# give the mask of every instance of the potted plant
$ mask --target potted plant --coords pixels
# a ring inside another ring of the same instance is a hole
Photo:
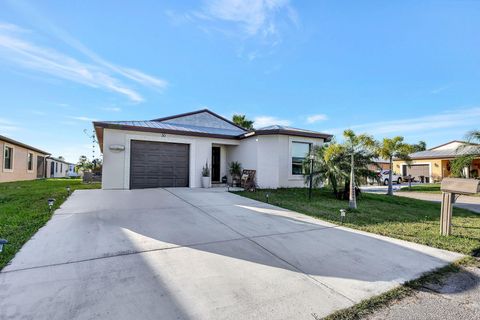
[[[240,183],[240,177],[242,169],[240,162],[234,161],[230,163],[229,168],[229,172],[232,177],[232,186],[238,186]]]
[[[208,160],[205,165],[202,169],[202,176],[201,181],[203,189],[204,188],[209,188],[210,186],[210,170],[208,164]]]

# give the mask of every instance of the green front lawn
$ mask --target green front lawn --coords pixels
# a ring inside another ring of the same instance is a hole
[[[440,183],[435,183],[433,184],[427,184],[415,185],[410,188],[406,187],[403,187],[403,188],[398,191],[400,192],[417,192],[426,193],[437,194],[441,194],[440,185]],[[470,196],[480,196],[480,194],[474,194]]]
[[[85,184],[79,179],[49,179],[47,180],[40,180],[0,183],[0,238],[7,239],[9,243],[4,246],[3,250],[0,254],[0,270],[13,258],[16,253],[35,233],[40,228],[50,219],[52,212],[49,212],[47,200],[50,198],[56,199],[54,206],[52,211],[59,207],[67,197],[67,192],[66,187],[70,186],[72,191],[79,189],[95,189],[100,188],[100,183],[90,184]]]
[[[354,212],[348,212],[344,225],[353,228],[419,243],[443,249],[469,254],[480,254],[480,215],[464,209],[454,208],[453,225],[453,235],[449,237],[443,237],[439,235],[440,204],[431,202],[402,197],[363,193],[358,201],[358,209]],[[336,200],[331,191],[326,189],[314,190],[312,200],[308,201],[308,189],[293,189],[260,190],[253,192],[236,192],[240,195],[265,202],[267,192],[269,196],[269,203],[335,223],[340,223],[339,209],[344,209],[348,208],[348,201]]]
[[[398,191],[402,192],[413,192],[432,193],[436,193],[440,194],[441,193],[440,189],[440,185],[439,183],[435,183],[433,184],[427,184],[415,185],[410,188],[406,187],[404,187]]]

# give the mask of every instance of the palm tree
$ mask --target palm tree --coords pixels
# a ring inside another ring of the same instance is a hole
[[[398,158],[406,161],[408,165],[411,161],[409,155],[412,151],[413,147],[410,145],[403,142],[404,138],[400,136],[397,136],[393,138],[384,138],[381,142],[377,142],[375,149],[376,154],[380,157],[384,159],[388,159],[390,164],[389,176],[388,183],[388,195],[393,195],[392,179],[393,169],[393,158]]]
[[[424,141],[420,141],[416,144],[413,144],[412,147],[412,152],[416,152],[425,151],[427,148],[426,142]]]
[[[334,194],[337,198],[343,198],[348,195],[348,198],[350,198],[349,192],[351,168],[351,158],[350,151],[344,143],[339,143],[333,142],[319,146],[314,146],[311,152],[315,155],[315,160],[313,164],[313,186],[317,187],[323,184],[327,184],[331,187]],[[354,155],[354,181],[366,180],[367,177],[371,176],[371,172],[367,166],[373,163],[374,154],[366,149],[358,149]],[[305,183],[309,183],[310,166],[310,162],[307,158],[304,163],[305,177]],[[344,186],[343,192],[339,190],[341,186]]]
[[[356,135],[352,129],[348,129],[344,131],[343,135],[345,139],[345,147],[350,156],[351,165],[350,166],[350,181],[349,202],[349,206],[352,210],[357,208],[355,189],[355,154],[363,150],[373,147],[375,143],[372,137],[366,134]]]
[[[247,130],[252,130],[254,129],[253,126],[254,121],[248,120],[245,115],[234,114],[232,117],[232,122],[233,122],[237,125]]]
[[[466,134],[466,139],[467,143],[458,147],[456,152],[461,155],[451,162],[451,170],[452,176],[457,177],[469,177],[465,173],[464,169],[470,167],[473,160],[480,156],[480,130],[472,130]],[[464,149],[468,148],[468,150]]]

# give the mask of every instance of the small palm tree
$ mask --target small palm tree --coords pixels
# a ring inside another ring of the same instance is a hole
[[[356,135],[352,129],[346,129],[343,134],[345,141],[344,146],[345,144],[346,149],[350,156],[351,165],[350,168],[350,181],[349,202],[349,206],[352,210],[357,208],[355,189],[355,154],[362,150],[374,147],[375,143],[374,139],[370,136],[365,134]]]
[[[384,159],[388,159],[390,166],[388,184],[388,195],[393,195],[392,177],[393,171],[393,159],[398,158],[406,161],[408,165],[411,161],[409,155],[413,149],[411,145],[404,143],[404,138],[400,136],[397,136],[393,138],[384,138],[381,142],[377,142],[375,149],[376,154],[380,157]]]

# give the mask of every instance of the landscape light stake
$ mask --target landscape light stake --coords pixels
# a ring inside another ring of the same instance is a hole
[[[48,201],[49,210],[51,213],[52,209],[53,205],[54,205],[55,199],[53,198],[49,198]]]
[[[341,224],[342,223],[343,225],[346,215],[346,210],[344,209],[340,209]]]
[[[9,242],[5,239],[0,239],[0,254],[3,250],[3,246]]]
[[[69,196],[71,191],[71,190],[70,186],[68,186],[66,187],[67,193]]]
[[[266,196],[266,202],[269,203],[269,193],[266,193],[265,198]]]

